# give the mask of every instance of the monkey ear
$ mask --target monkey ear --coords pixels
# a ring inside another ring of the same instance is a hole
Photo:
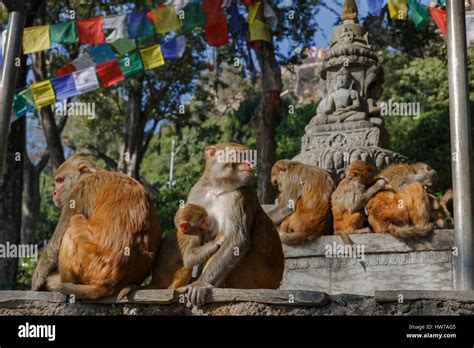
[[[91,167],[86,164],[83,163],[78,166],[78,168],[79,172],[83,174],[84,173],[92,173],[97,172],[97,169],[95,167]]]
[[[207,160],[214,156],[217,151],[217,148],[214,146],[207,146],[205,149],[205,159]]]
[[[277,166],[278,171],[283,172],[287,171],[288,167],[288,164],[281,162],[283,163],[278,163]]]
[[[182,233],[187,234],[189,228],[189,224],[188,221],[182,221],[179,223],[179,227],[182,232]]]

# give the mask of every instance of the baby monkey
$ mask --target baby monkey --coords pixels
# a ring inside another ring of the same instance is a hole
[[[153,273],[152,281],[150,287],[162,289],[165,288],[175,289],[189,284],[192,274],[193,267],[205,263],[220,247],[224,242],[225,238],[223,233],[217,234],[214,230],[214,224],[203,207],[195,204],[187,204],[181,208],[177,212],[174,219],[176,230],[170,233],[163,239]]]
[[[214,230],[214,224],[203,207],[193,204],[187,204],[178,210],[174,218],[174,222],[176,229],[171,232],[162,240],[155,265],[153,271],[151,283],[147,286],[141,287],[130,285],[124,287],[117,297],[118,301],[128,295],[132,290],[141,289],[175,289],[189,284],[192,276],[193,267],[205,263],[218,250],[225,240],[224,234],[220,233],[216,234]]]
[[[348,166],[345,178],[341,181],[331,197],[332,209],[334,221],[334,234],[342,235],[349,233],[363,233],[370,232],[369,228],[364,228],[365,220],[364,208],[368,200],[377,193],[382,190],[390,188],[383,177],[375,178],[376,173],[374,168],[368,163],[362,160],[358,160]]]

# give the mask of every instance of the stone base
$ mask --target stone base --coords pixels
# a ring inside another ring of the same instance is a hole
[[[357,253],[330,257],[327,251],[334,248],[351,247],[344,244],[340,236],[326,236],[294,246],[284,246],[285,260],[285,271],[281,289],[301,289],[326,292],[331,295],[346,293],[373,296],[376,290],[417,290],[450,291],[454,289],[454,265],[455,257],[453,256],[454,230],[436,230],[426,238],[418,240],[404,241],[387,234],[370,233],[349,235],[356,250],[364,256],[362,260],[357,259]]]

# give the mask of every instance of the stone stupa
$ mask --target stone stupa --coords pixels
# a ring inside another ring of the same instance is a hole
[[[302,141],[301,152],[294,160],[324,168],[336,174],[339,178],[343,177],[345,168],[351,163],[360,159],[367,161],[379,170],[393,162],[403,162],[407,159],[400,154],[386,149],[390,137],[384,127],[384,121],[380,115],[381,109],[377,102],[383,93],[384,73],[383,68],[376,54],[369,43],[368,32],[358,24],[358,11],[355,0],[345,0],[341,16],[342,24],[334,29],[328,52],[324,59],[321,70],[321,81],[324,91],[322,98],[318,106],[317,113],[306,127]]]

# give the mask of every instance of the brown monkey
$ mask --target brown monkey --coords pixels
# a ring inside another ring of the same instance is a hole
[[[299,162],[287,160],[279,160],[274,164],[271,174],[271,180],[281,193],[278,199],[278,204],[275,208],[268,212],[268,215],[277,226],[282,242],[286,244],[294,244],[319,237],[330,232],[332,223],[332,218],[330,204],[330,197],[335,188],[335,184],[330,174],[326,171],[318,167],[303,164]]]
[[[339,184],[331,197],[332,210],[334,222],[334,234],[361,233],[371,232],[368,228],[364,228],[365,218],[364,208],[368,200],[378,192],[387,187],[385,180],[382,178],[375,179],[376,172],[374,168],[368,163],[359,159],[348,166],[345,173],[345,177]]]
[[[209,218],[207,212],[200,206],[193,204],[187,204],[178,210],[174,219],[176,230],[169,233],[163,240],[154,269],[152,281],[149,288],[170,288],[175,289],[187,285],[191,279],[192,268],[197,265],[204,264],[209,258],[213,254],[218,250],[226,238],[222,235],[214,238],[213,224]]]
[[[427,235],[434,229],[434,225],[431,221],[431,203],[428,191],[432,189],[438,179],[437,173],[424,163],[419,162],[412,164],[394,164],[381,171],[379,176],[384,177],[392,187],[392,190],[381,191],[368,201],[367,208],[369,224],[375,232],[382,233],[389,233],[401,238],[422,237]]]
[[[205,152],[206,165],[203,174],[188,195],[188,203],[200,204],[207,212],[216,225],[215,229],[224,232],[226,238],[220,249],[211,257],[198,280],[181,289],[186,292],[189,301],[193,304],[198,305],[204,302],[210,288],[214,286],[231,288],[254,289],[266,288],[275,289],[279,287],[282,278],[284,267],[284,258],[282,248],[277,232],[272,222],[265,213],[259,203],[254,189],[250,186],[252,178],[252,164],[247,160],[250,149],[242,145],[231,143],[222,143],[206,147]]]
[[[452,220],[453,216],[453,191],[451,188],[447,190],[441,199],[441,202],[440,202],[445,211],[449,212],[449,216],[450,216]]]
[[[141,283],[149,273],[155,260],[156,253],[161,237],[158,221],[151,199],[141,184],[129,176],[98,169],[90,159],[74,155],[58,168],[54,177],[56,185],[53,195],[54,204],[62,209],[60,219],[52,237],[41,256],[32,281],[32,290],[41,290],[48,284],[48,289],[75,295],[79,298],[95,299],[117,293],[124,285]],[[51,286],[49,279],[53,278],[57,266],[61,283]]]

